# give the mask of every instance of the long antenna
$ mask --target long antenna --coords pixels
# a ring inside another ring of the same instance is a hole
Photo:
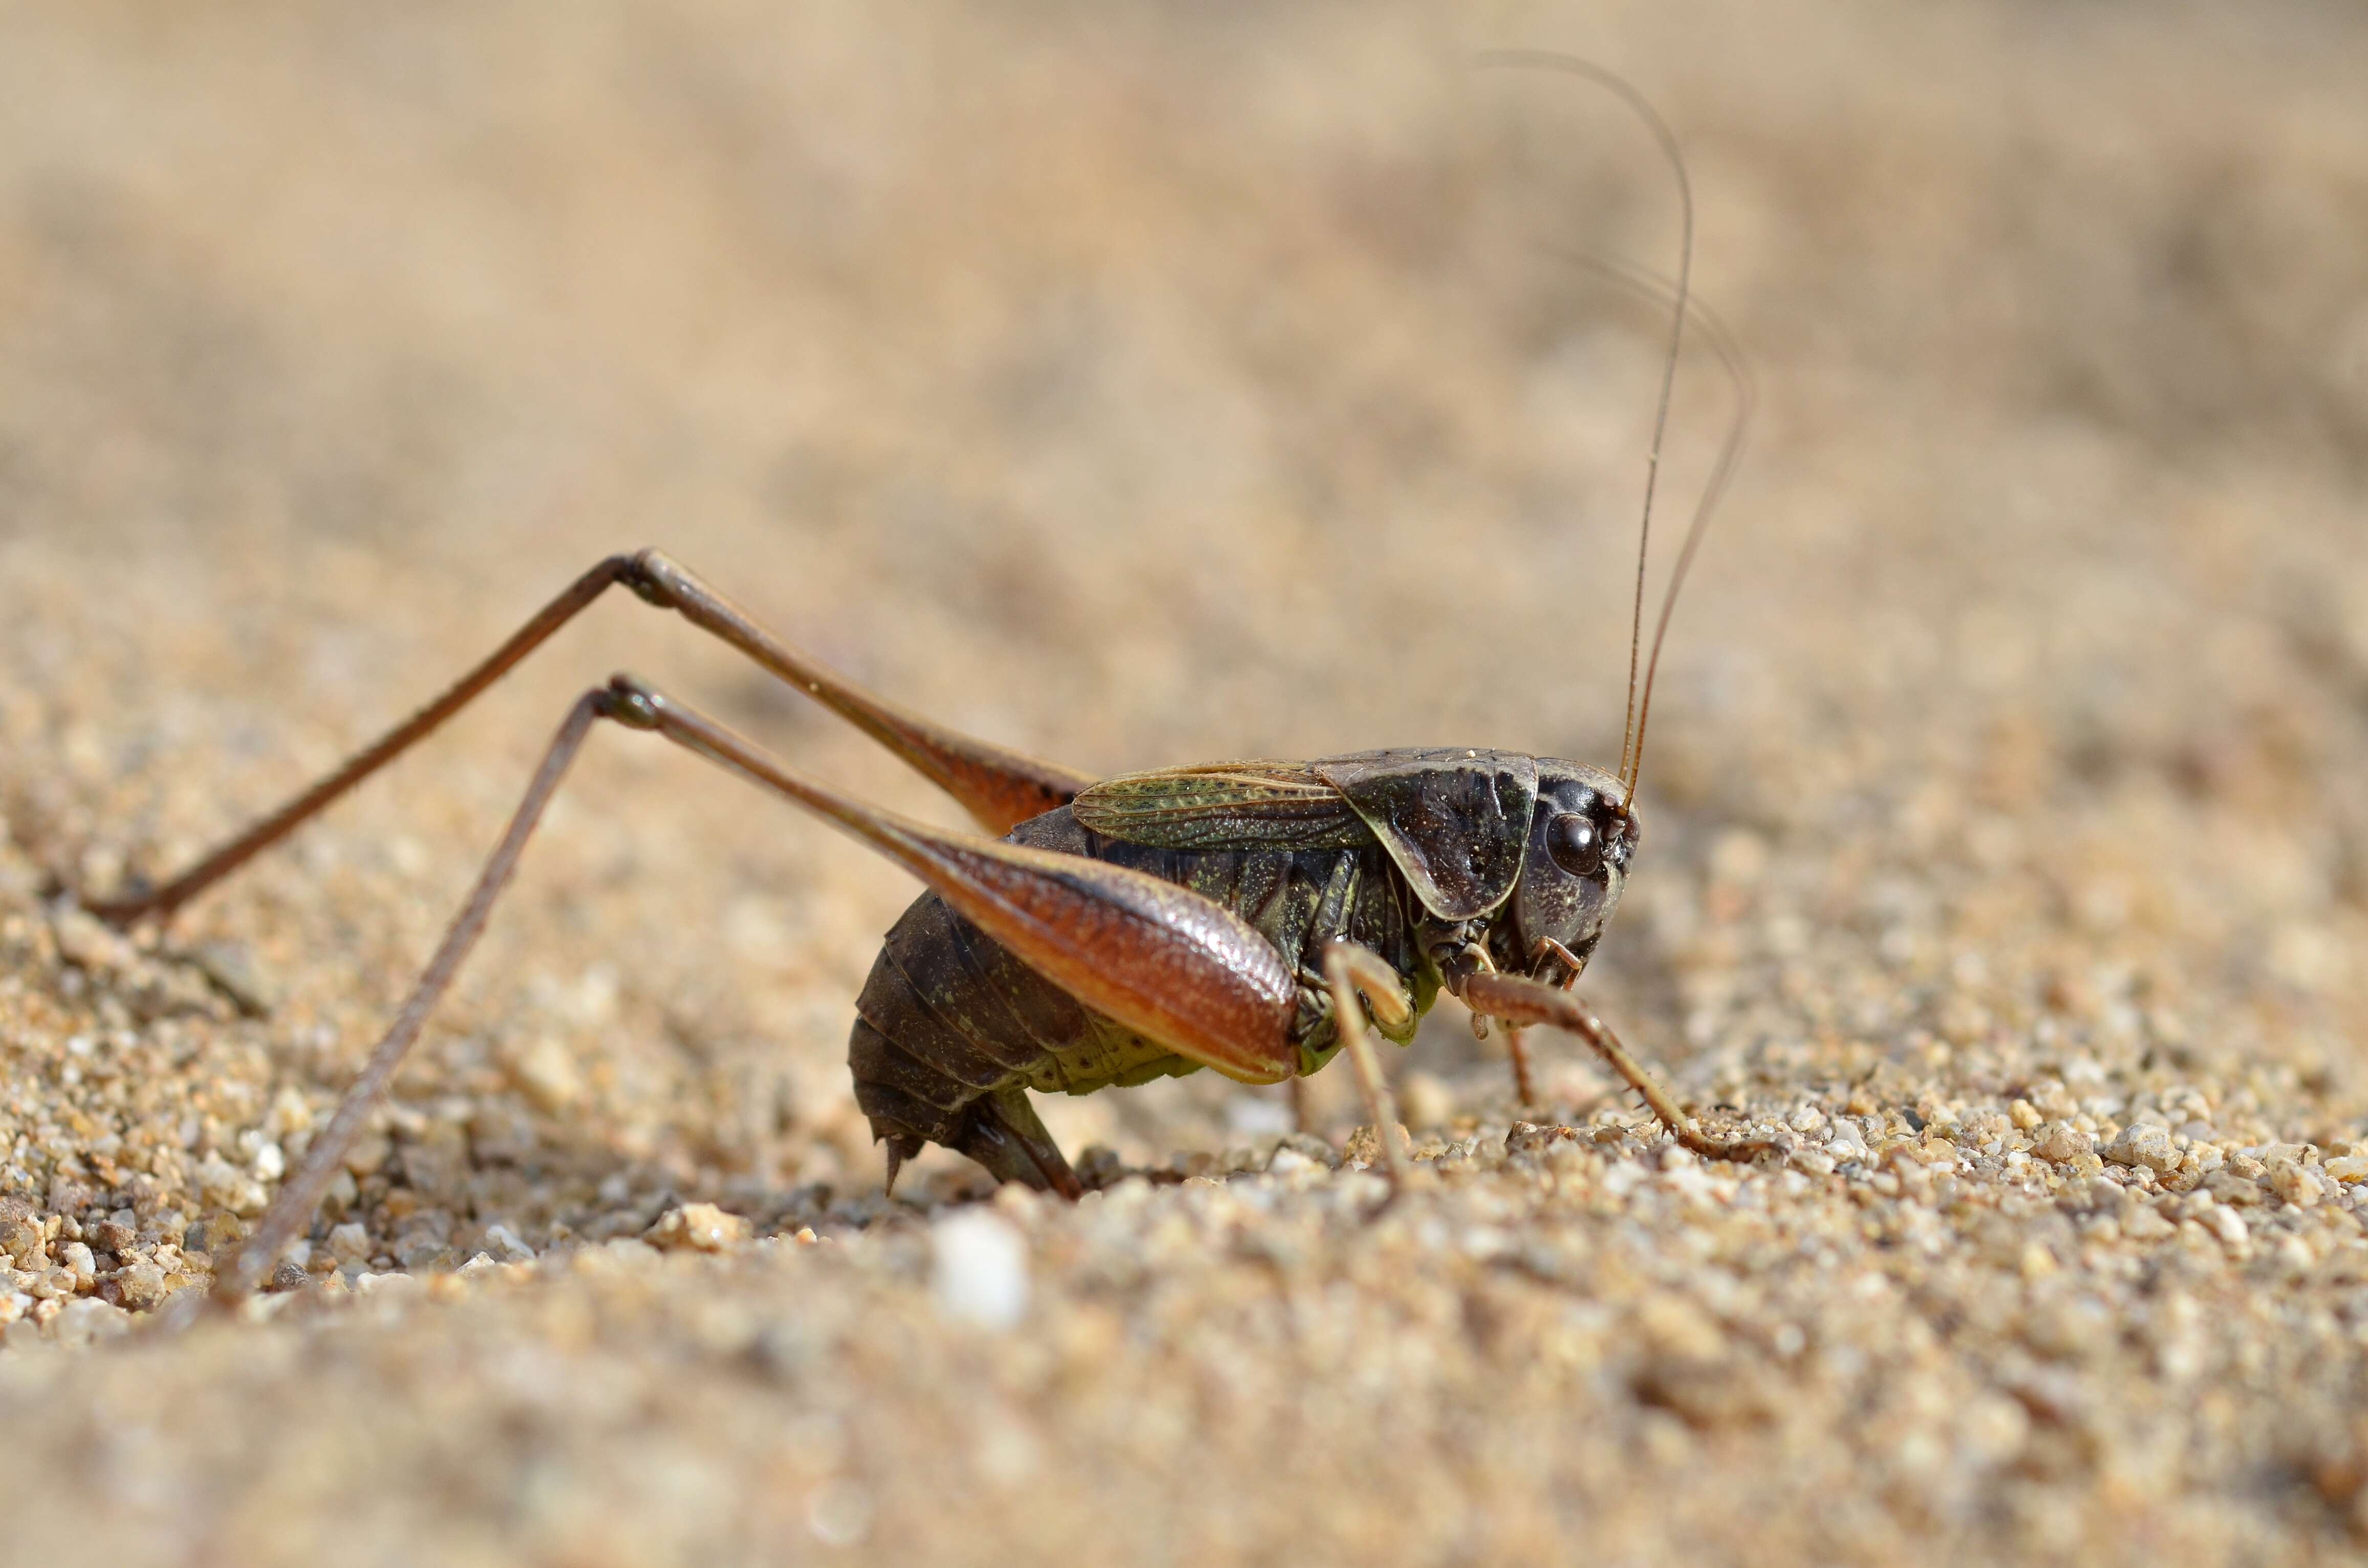
[[[1634,801],[1654,672],[1675,598],[1716,498],[1724,489],[1739,456],[1750,396],[1730,343],[1720,350],[1738,387],[1738,414],[1703,499],[1697,508],[1659,617],[1651,658],[1644,661],[1641,631],[1653,505],[1685,324],[1691,316],[1691,267],[1693,245],[1694,212],[1689,175],[1674,133],[1648,100],[1623,77],[1584,59],[1544,51],[1500,49],[1478,55],[1480,65],[1554,71],[1589,80],[1622,99],[1653,135],[1672,170],[1680,200],[1681,233],[1669,336],[1649,450],[1632,612],[1631,654],[1620,776],[1626,801]],[[1601,264],[1601,270],[1634,288],[1645,279],[1612,264]],[[1641,697],[1638,678],[1640,663],[1645,676]]]
[[[1739,466],[1758,398],[1758,388],[1736,338],[1717,315],[1695,299],[1685,302],[1690,320],[1720,359],[1736,394],[1736,404],[1714,464],[1696,505],[1657,617],[1656,633],[1646,663],[1642,697],[1636,714],[1634,747],[1626,784],[1626,801],[1633,802],[1641,771],[1645,737],[1659,656],[1676,602],[1712,515]],[[1613,280],[1656,301],[1668,299],[1673,290],[1667,281],[1643,269],[1606,257],[1572,258]]]

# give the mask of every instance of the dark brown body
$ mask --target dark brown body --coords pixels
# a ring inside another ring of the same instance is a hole
[[[933,1142],[968,1154],[1000,1178],[1053,1189],[1066,1186],[1067,1170],[1027,1103],[1026,1090],[1078,1094],[1194,1072],[1203,1065],[1087,1008],[929,892],[917,899],[891,930],[861,993],[848,1052],[856,1096],[875,1133],[900,1161]],[[1424,909],[1378,842],[1333,848],[1170,849],[1123,842],[1086,829],[1066,806],[1021,823],[1008,842],[1124,866],[1192,890],[1241,917],[1275,949],[1302,982],[1290,1035],[1302,1075],[1320,1068],[1338,1047],[1331,1000],[1322,981],[1321,956],[1326,944],[1344,937],[1377,953],[1397,974],[1418,1016],[1435,997],[1439,983],[1416,941]]]

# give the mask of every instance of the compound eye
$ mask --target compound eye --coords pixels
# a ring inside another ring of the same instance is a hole
[[[1588,818],[1572,812],[1553,817],[1546,828],[1546,847],[1557,866],[1573,876],[1584,878],[1595,876],[1603,868],[1604,847],[1601,836]]]

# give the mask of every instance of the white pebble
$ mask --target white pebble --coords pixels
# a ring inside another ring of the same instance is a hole
[[[535,1254],[510,1227],[498,1221],[487,1226],[484,1237],[484,1244],[505,1262],[524,1262],[532,1260]]]
[[[1277,1149],[1271,1157],[1268,1167],[1269,1174],[1283,1177],[1297,1176],[1319,1171],[1323,1168],[1316,1161],[1292,1148],[1283,1146]]]
[[[2326,1185],[2312,1171],[2289,1162],[2282,1162],[2271,1167],[2271,1186],[2280,1198],[2297,1207],[2306,1208],[2317,1205],[2326,1196]]]
[[[849,1546],[860,1542],[868,1533],[874,1508],[868,1491],[859,1483],[844,1478],[833,1478],[817,1489],[808,1503],[808,1527],[816,1539],[830,1546]]]
[[[708,1203],[692,1203],[666,1210],[643,1234],[650,1244],[663,1250],[727,1251],[747,1241],[751,1229],[747,1220]]]
[[[959,1210],[932,1225],[932,1288],[939,1308],[948,1315],[996,1331],[1012,1328],[1025,1316],[1030,1290],[1026,1241],[1008,1221],[985,1209]]]
[[[2225,1246],[2234,1249],[2244,1247],[2248,1238],[2248,1228],[2245,1221],[2232,1208],[2215,1203],[2194,1217],[2219,1239]]]
[[[2143,1167],[2158,1172],[2166,1172],[2178,1167],[2180,1155],[2173,1146],[2169,1131],[2161,1126],[2135,1121],[2121,1132],[2101,1153],[2106,1161],[2127,1167]]]
[[[367,1229],[359,1222],[348,1221],[332,1228],[327,1240],[328,1251],[340,1266],[350,1266],[367,1263],[372,1256],[374,1248]]]
[[[127,1332],[131,1325],[130,1315],[109,1303],[94,1298],[84,1298],[68,1302],[57,1315],[51,1328],[52,1336],[60,1343],[72,1346],[85,1345],[98,1339],[108,1338]]]

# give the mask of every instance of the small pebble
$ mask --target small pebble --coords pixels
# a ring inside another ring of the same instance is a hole
[[[2232,1209],[2223,1204],[2213,1204],[2194,1216],[2226,1246],[2232,1249],[2243,1248],[2248,1241],[2248,1228],[2244,1219]]]
[[[1307,1176],[1324,1172],[1326,1167],[1308,1156],[1289,1146],[1278,1147],[1267,1165],[1269,1173],[1279,1177],[1292,1178]]]
[[[2089,1134],[2067,1123],[2058,1122],[2046,1130],[2032,1152],[2040,1158],[2057,1164],[2070,1163],[2093,1151],[2093,1142]]]
[[[694,1203],[669,1210],[644,1232],[644,1239],[662,1250],[692,1250],[712,1253],[727,1251],[746,1242],[752,1231],[748,1221],[710,1203]]]
[[[27,1213],[11,1214],[0,1210],[0,1252],[19,1268],[38,1267],[46,1256],[46,1244],[40,1225]]]
[[[212,1153],[200,1162],[195,1174],[199,1191],[204,1200],[244,1218],[260,1214],[268,1200],[263,1185],[249,1172],[232,1165],[218,1153]]]
[[[2300,1209],[2316,1206],[2326,1195],[2326,1185],[2314,1171],[2291,1162],[2281,1162],[2270,1172],[2270,1185],[2278,1197]]]
[[[341,1267],[352,1267],[366,1264],[373,1254],[373,1244],[366,1228],[359,1222],[349,1221],[332,1228],[326,1243],[330,1254]]]
[[[2177,1226],[2154,1209],[2144,1204],[2133,1208],[2121,1221],[2123,1236],[2134,1241],[2149,1241],[2162,1239],[2174,1233]]]
[[[251,949],[242,943],[211,942],[199,945],[187,956],[199,971],[242,1012],[252,1017],[268,1017],[274,1010],[279,998],[278,983],[258,965]]]
[[[155,1264],[143,1262],[130,1265],[118,1272],[116,1280],[122,1305],[129,1310],[137,1312],[152,1310],[165,1300],[166,1293],[165,1271]]]
[[[51,913],[51,923],[60,958],[93,974],[110,975],[131,969],[139,962],[139,955],[129,941],[111,927],[79,907],[66,905]]]
[[[860,1543],[868,1534],[874,1508],[868,1491],[858,1482],[837,1477],[822,1485],[808,1502],[807,1516],[809,1528],[816,1540],[830,1547],[846,1547]]]
[[[1442,1127],[1452,1119],[1456,1109],[1453,1095],[1443,1082],[1431,1074],[1418,1071],[1407,1074],[1397,1089],[1398,1107],[1403,1122],[1411,1129],[1427,1130]]]
[[[931,1227],[932,1290],[939,1310],[949,1316],[994,1331],[1014,1328],[1026,1315],[1030,1292],[1026,1239],[1009,1221],[984,1208],[961,1209],[938,1220]]]
[[[536,1255],[508,1225],[496,1221],[487,1226],[484,1233],[484,1243],[501,1262],[515,1263],[532,1261]]]
[[[2168,1129],[2154,1124],[2139,1122],[2125,1127],[2101,1153],[2106,1161],[2125,1167],[2139,1167],[2157,1172],[2165,1172],[2177,1168],[2181,1155],[2173,1146]]]
[[[562,1040],[547,1037],[533,1040],[506,1058],[504,1064],[512,1082],[539,1110],[550,1115],[561,1115],[575,1108],[585,1096],[584,1082],[575,1056]]]
[[[58,1343],[68,1346],[80,1346],[126,1333],[131,1325],[129,1314],[110,1303],[92,1298],[83,1298],[67,1302],[51,1322],[51,1332]]]

